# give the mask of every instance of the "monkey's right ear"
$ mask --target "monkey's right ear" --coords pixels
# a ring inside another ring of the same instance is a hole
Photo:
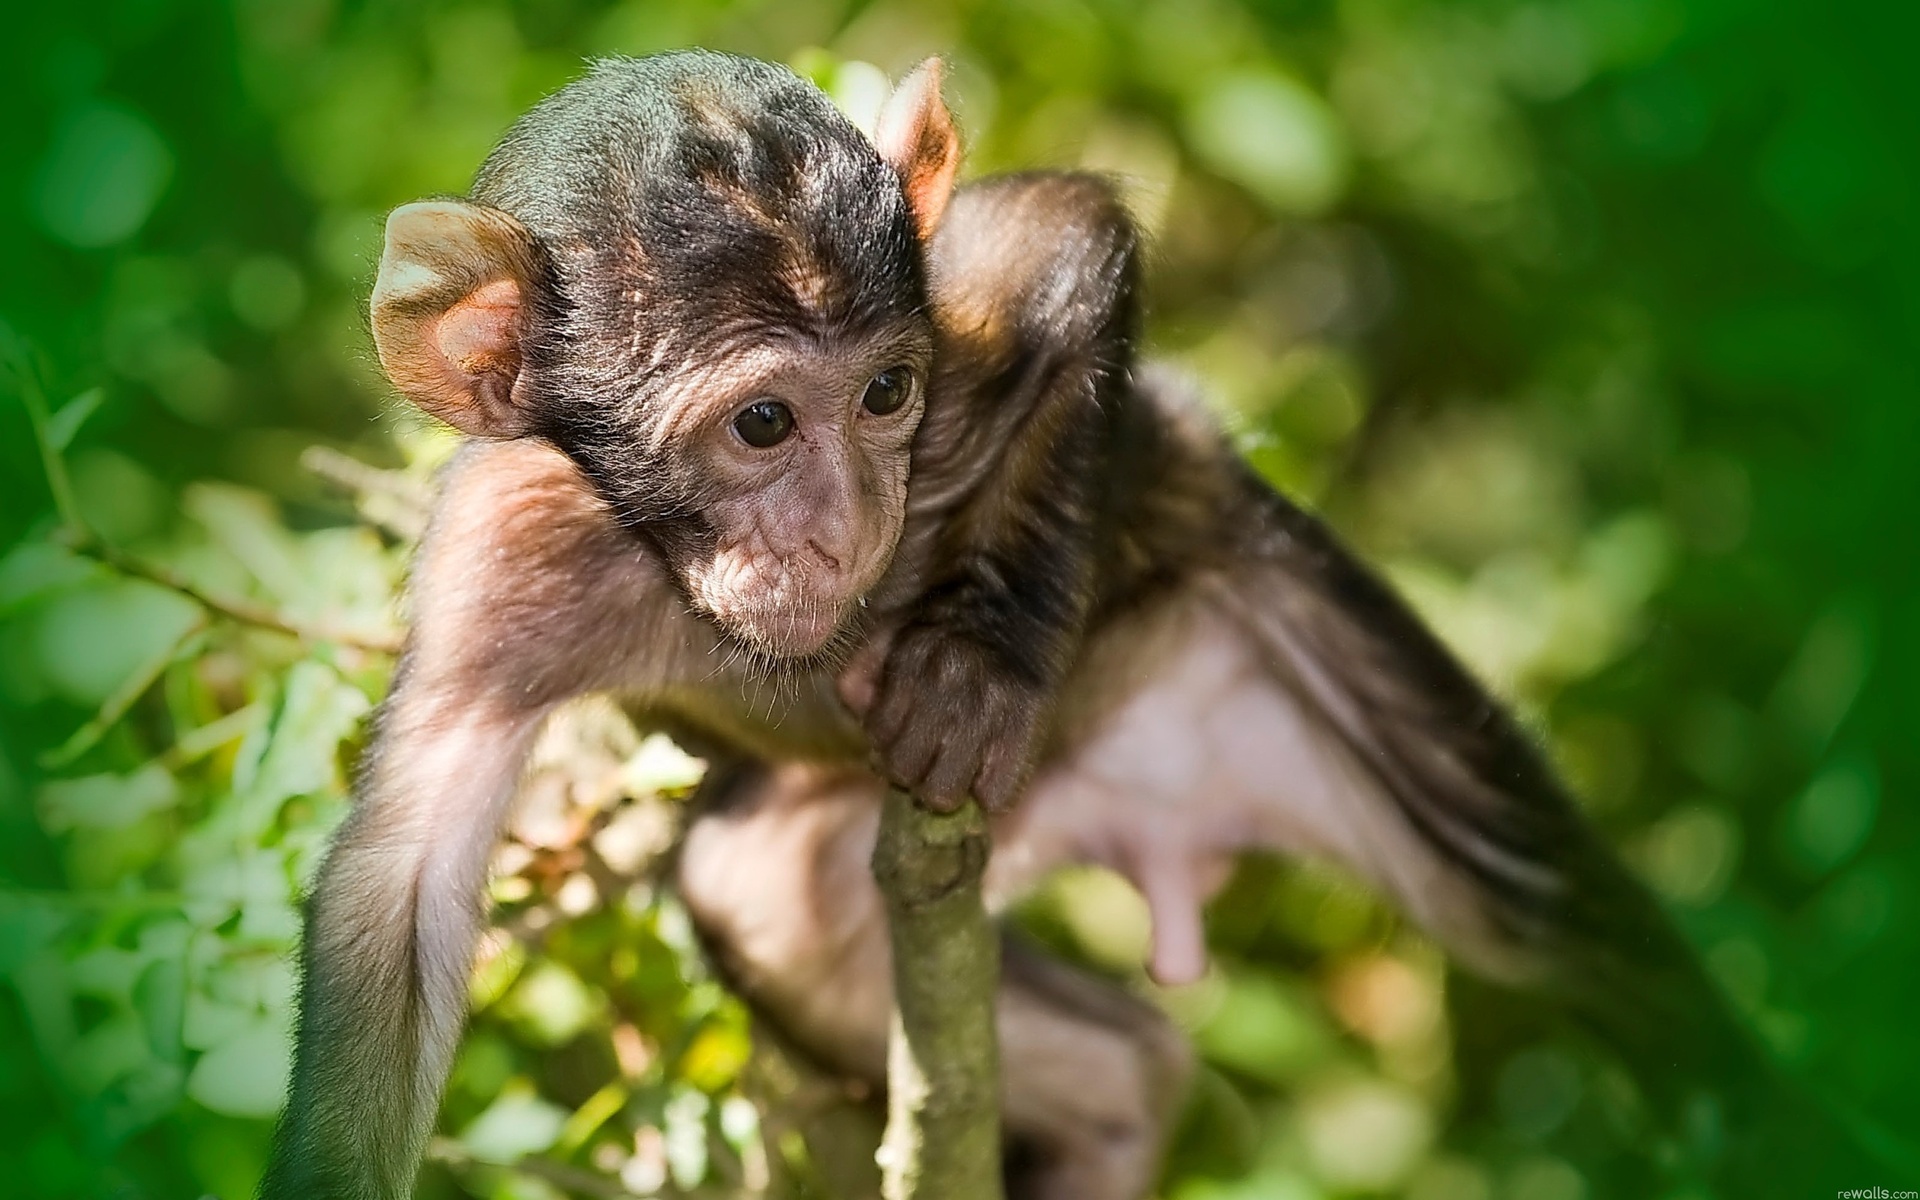
[[[882,109],[875,133],[875,145],[900,176],[921,239],[929,239],[937,228],[953,189],[960,157],[959,137],[941,95],[942,64],[939,58],[928,58],[901,82]]]
[[[380,267],[371,302],[373,333],[381,364],[396,388],[429,414],[473,435],[508,438],[529,431],[522,386],[522,347],[527,324],[529,293],[537,274],[538,250],[532,235],[516,219],[494,208],[454,201],[427,201],[400,206],[388,218]]]

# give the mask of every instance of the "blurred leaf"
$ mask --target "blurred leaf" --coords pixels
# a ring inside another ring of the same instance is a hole
[[[460,1134],[460,1141],[475,1158],[481,1161],[506,1164],[549,1149],[560,1136],[568,1116],[566,1110],[541,1098],[529,1089],[510,1085],[494,1102]]]
[[[694,1086],[709,1093],[718,1091],[732,1083],[746,1064],[751,1048],[747,1030],[743,1027],[730,1026],[716,1021],[705,1025],[689,1045],[677,1065],[677,1074]]]
[[[683,1189],[696,1187],[705,1180],[709,1166],[708,1117],[712,1103],[704,1092],[688,1088],[679,1088],[667,1103],[663,1130],[667,1161],[673,1182]]]
[[[698,783],[704,774],[705,762],[689,755],[664,734],[654,734],[647,737],[622,768],[621,779],[623,786],[634,794],[686,791]]]
[[[1198,151],[1222,174],[1237,181],[1282,212],[1313,214],[1331,208],[1345,186],[1347,166],[1345,141],[1333,115],[1314,92],[1282,75],[1263,72],[1238,72],[1211,82],[1188,114],[1188,132]]]
[[[1826,767],[1788,808],[1785,821],[1787,846],[1793,862],[1812,873],[1823,873],[1845,862],[1862,846],[1874,824],[1880,800],[1878,775],[1871,763],[1849,758]]]
[[[106,774],[49,783],[42,788],[39,797],[39,814],[49,832],[66,832],[79,827],[122,828],[151,813],[162,811],[177,803],[180,788],[171,774],[157,765],[150,764],[126,776]]]
[[[95,387],[81,393],[52,414],[44,430],[44,435],[51,446],[57,450],[66,450],[80,429],[99,407],[106,395],[104,388]]]
[[[1425,1153],[1433,1136],[1433,1118],[1424,1102],[1403,1087],[1383,1081],[1354,1080],[1311,1091],[1300,1104],[1300,1127],[1316,1176],[1336,1190],[1382,1192],[1403,1183]]]
[[[520,978],[500,1007],[536,1043],[551,1047],[566,1042],[582,1031],[601,1012],[603,1000],[572,972],[554,961],[539,961]]]
[[[269,1118],[278,1113],[284,1098],[291,1059],[291,1031],[284,1020],[270,1017],[253,1017],[238,1023],[195,1062],[187,1078],[186,1093],[211,1111],[234,1117]]]
[[[32,209],[44,229],[59,240],[80,248],[100,248],[130,238],[146,221],[171,177],[174,159],[166,143],[143,116],[122,105],[89,100],[69,112],[56,128],[50,147],[35,173]]]
[[[32,959],[57,938],[70,921],[69,915],[46,903],[0,892],[0,980],[11,976],[15,970]]]
[[[146,1065],[152,1056],[145,1027],[133,1012],[115,1013],[81,1036],[64,1057],[69,1077],[79,1088],[83,1095],[98,1095],[116,1081]]]
[[[200,865],[185,882],[182,889],[192,900],[188,910],[196,921],[206,927],[221,925],[236,913],[242,917],[242,933],[257,936],[247,923],[259,919],[263,910],[268,913],[291,912],[291,888],[284,852],[276,849],[250,850],[238,856]],[[274,916],[269,927],[270,940],[279,940],[290,935],[285,922]]]
[[[1228,971],[1228,987],[1219,1007],[1196,1032],[1200,1044],[1211,1060],[1276,1084],[1287,1084],[1308,1068],[1325,1060],[1332,1050],[1332,1033],[1300,996],[1272,978],[1249,970]]]
[[[307,661],[296,664],[286,677],[280,707],[271,727],[271,742],[251,776],[234,783],[264,800],[275,801],[339,786],[338,745],[353,734],[371,706],[364,693],[342,680],[336,671],[318,662]]]
[[[298,565],[298,548],[294,535],[286,529],[269,499],[254,492],[227,484],[201,483],[192,485],[182,494],[182,508],[212,534],[216,542],[243,564],[269,593],[282,600],[298,599],[307,585]]]
[[[97,564],[55,544],[37,539],[31,539],[15,545],[0,562],[0,615],[12,613],[28,605],[81,585],[99,576],[103,570]]]
[[[68,981],[73,993],[110,1001],[118,1008],[131,1008],[134,987],[146,964],[145,959],[134,952],[110,946],[96,948],[73,958],[67,964]]]
[[[39,671],[68,701],[87,708],[97,707],[143,667],[165,656],[202,620],[198,605],[166,589],[140,581],[110,579],[68,592],[55,601],[39,618],[37,648]]]
[[[256,1006],[236,1004],[216,999],[201,991],[193,990],[187,993],[183,1010],[182,1041],[187,1048],[195,1050],[209,1050],[231,1038],[235,1030],[258,1018]]]

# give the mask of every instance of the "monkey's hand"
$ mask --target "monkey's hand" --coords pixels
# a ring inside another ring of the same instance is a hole
[[[900,632],[887,648],[876,686],[846,681],[841,690],[863,719],[882,774],[909,791],[927,808],[942,813],[956,810],[969,793],[990,811],[1006,811],[1017,799],[1029,773],[1046,705],[1045,688],[1022,678],[990,648],[938,626],[912,626]]]

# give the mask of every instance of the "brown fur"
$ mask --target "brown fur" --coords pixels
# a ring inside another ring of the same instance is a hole
[[[880,904],[865,868],[884,773],[940,804],[970,792],[999,808],[990,891],[1007,897],[1064,862],[1116,868],[1144,892],[1154,921],[1153,973],[1177,981],[1204,968],[1199,912],[1237,852],[1253,849],[1336,858],[1378,885],[1471,965],[1558,992],[1670,1098],[1709,1080],[1761,1083],[1766,1071],[1682,941],[1581,818],[1523,733],[1402,604],[1317,523],[1252,477],[1182,389],[1134,363],[1135,233],[1106,185],[1078,175],[1003,176],[943,197],[952,127],[925,81],[911,87],[882,136],[919,229],[931,229],[932,330],[916,319],[823,352],[775,336],[724,345],[773,361],[768,373],[808,381],[801,435],[779,460],[732,454],[713,426],[744,394],[640,411],[655,465],[693,477],[704,541],[644,514],[592,432],[554,424],[548,440],[471,446],[451,470],[413,576],[414,629],[353,814],[329,857],[311,904],[299,1053],[289,1111],[263,1193],[275,1197],[404,1195],[428,1132],[459,1028],[486,864],[531,736],[552,706],[586,692],[613,692],[636,714],[697,738],[719,766],[678,871],[689,905],[732,979],[792,1040],[835,1069],[882,1083],[890,984]],[[1148,1193],[1189,1054],[1159,1014],[1065,968],[1015,961],[998,1006],[1015,1196],[1044,1200],[1134,1200]],[[907,420],[867,422],[852,388],[896,352],[922,368],[930,335],[933,373]],[[625,321],[624,295],[587,275],[580,300]],[[1734,1086],[1727,1105],[1753,1109],[1764,1090]],[[749,546],[754,567],[728,565],[728,546]],[[740,574],[710,594],[703,571]]]

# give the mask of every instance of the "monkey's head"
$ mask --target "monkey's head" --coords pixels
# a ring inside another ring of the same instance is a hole
[[[933,343],[921,246],[938,222],[954,182],[958,141],[939,95],[938,62],[926,63],[898,88],[869,141],[816,89],[778,66],[702,52],[605,62],[525,115],[481,167],[471,200],[409,204],[391,214],[371,312],[380,361],[396,387],[427,412],[479,438],[543,437],[572,457],[618,519],[662,553],[692,605],[753,650],[770,659],[808,658],[831,646],[889,565],[904,522],[910,443],[921,418]]]

